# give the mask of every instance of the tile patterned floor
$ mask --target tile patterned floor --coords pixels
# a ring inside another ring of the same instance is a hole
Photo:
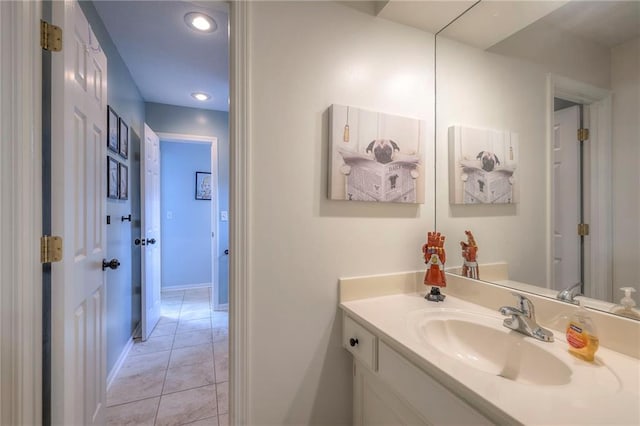
[[[210,310],[210,289],[162,292],[162,316],[147,342],[135,342],[107,395],[107,425],[195,425],[228,426],[228,312]]]

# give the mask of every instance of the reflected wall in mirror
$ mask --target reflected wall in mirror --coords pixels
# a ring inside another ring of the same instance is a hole
[[[471,230],[477,240],[481,279],[554,297],[562,290],[577,283],[587,306],[609,311],[624,297],[619,288],[640,286],[640,2],[594,1],[547,2],[481,1],[438,34],[436,44],[436,133],[437,227],[447,238],[448,266],[459,273],[463,261],[458,244],[465,239],[464,230]],[[453,126],[518,133],[519,151],[518,172],[519,198],[515,204],[493,204],[463,205],[450,203],[448,129]],[[589,128],[590,134],[583,142],[579,141],[578,128]]]

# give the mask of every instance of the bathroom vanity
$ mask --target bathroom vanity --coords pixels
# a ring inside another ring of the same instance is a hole
[[[638,322],[608,316],[619,322],[612,324],[594,315],[602,337],[621,323],[620,332],[629,334],[629,346],[621,348],[616,340],[603,339],[605,344],[611,343],[617,350],[601,345],[592,364],[569,355],[562,325],[574,306],[532,296],[533,303],[539,307],[539,321],[554,332],[555,342],[543,342],[505,328],[503,324],[504,317],[485,302],[475,303],[474,295],[494,292],[496,304],[514,304],[516,300],[509,291],[488,284],[456,277],[444,302],[436,303],[425,301],[419,272],[381,277],[341,280],[341,307],[343,314],[343,345],[354,357],[354,425],[381,424],[640,424],[640,402],[638,347]],[[489,291],[480,291],[479,287],[464,289],[465,285],[490,286]],[[471,295],[470,300],[465,300],[464,293]]]

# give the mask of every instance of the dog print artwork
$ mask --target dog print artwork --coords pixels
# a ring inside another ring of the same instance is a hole
[[[449,139],[450,203],[455,204],[512,204],[517,202],[519,193],[517,182],[518,150],[518,135],[514,132],[477,129],[459,126],[449,127]]]
[[[426,136],[426,123],[421,120],[397,116],[340,105],[332,105],[330,112],[330,149],[329,198],[335,200],[407,203],[424,203],[424,140]]]

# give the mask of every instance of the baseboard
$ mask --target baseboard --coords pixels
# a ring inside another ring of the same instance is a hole
[[[126,359],[128,354],[133,346],[135,338],[140,335],[141,324],[139,323],[129,339],[127,343],[123,349],[118,359],[109,373],[107,377],[107,392],[108,392]]]
[[[161,287],[161,291],[164,292],[181,291],[198,289],[205,288],[212,288],[212,283],[196,283],[192,284],[188,284],[175,286],[165,286]]]

